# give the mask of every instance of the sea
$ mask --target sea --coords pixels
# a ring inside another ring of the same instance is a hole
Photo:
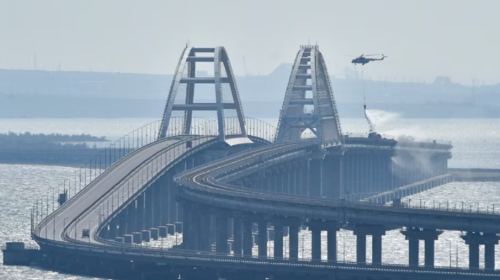
[[[376,131],[382,134],[397,137],[406,135],[425,140],[451,141],[453,156],[449,163],[449,167],[462,168],[500,168],[500,120],[494,119],[407,119],[395,114],[379,111],[370,111],[369,116]],[[10,241],[21,241],[35,245],[30,238],[30,208],[35,200],[51,191],[65,179],[69,178],[77,169],[76,167],[34,165],[0,164],[0,244]],[[0,119],[0,133],[13,132],[80,134],[84,133],[99,136],[104,136],[110,140],[117,139],[142,126],[157,120],[141,118],[121,119],[27,119]],[[461,204],[463,200],[471,209],[491,209],[496,204],[500,215],[500,182],[454,182],[408,197],[413,201],[422,201],[429,204],[447,203],[454,205]],[[461,232],[445,231],[436,242],[435,257],[436,266],[453,267],[468,267],[468,248],[460,237]],[[0,279],[7,280],[36,279],[100,279],[59,273],[36,267],[14,266],[3,266],[0,253]],[[408,244],[398,229],[389,231],[383,237],[383,263],[408,264]],[[338,261],[355,261],[355,238],[350,231],[341,230],[337,233]],[[366,134],[369,129],[366,119],[341,119],[343,133]],[[310,240],[310,231],[304,230],[299,233],[299,257],[309,258],[311,253]],[[496,266],[500,269],[500,246],[496,246]],[[275,126],[278,119],[262,119]],[[420,264],[423,264],[423,243],[421,242]],[[371,251],[368,246],[367,261],[371,261]],[[268,252],[272,255],[273,245],[270,241]],[[326,235],[322,244],[326,251]],[[484,263],[482,247],[480,263]],[[369,236],[366,244],[372,244]],[[159,246],[157,242],[149,245]]]

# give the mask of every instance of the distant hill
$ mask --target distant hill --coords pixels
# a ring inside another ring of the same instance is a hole
[[[168,75],[120,73],[8,70],[0,70],[0,117],[6,118],[33,117],[157,117],[161,116],[172,78]],[[499,117],[500,85],[482,86],[474,88],[454,83],[447,77],[439,77],[432,83],[401,83],[366,80],[365,85],[368,107],[398,112],[407,117],[452,117],[475,118]],[[277,117],[285,92],[292,65],[282,64],[268,75],[236,77],[240,94],[247,115],[258,117]],[[362,84],[360,79],[342,79],[330,77],[341,117],[362,117]],[[213,97],[213,89],[209,86],[205,85],[199,88],[202,95]]]

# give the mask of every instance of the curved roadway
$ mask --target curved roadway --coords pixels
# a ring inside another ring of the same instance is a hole
[[[128,202],[129,198],[135,196],[156,179],[158,174],[165,171],[164,169],[189,150],[184,143],[191,140],[193,149],[214,139],[214,137],[200,136],[177,136],[154,142],[131,153],[106,170],[88,185],[40,223],[36,229],[36,235],[40,238],[56,241],[99,243],[95,238],[96,231],[103,220],[114,214],[116,209]],[[90,239],[82,236],[83,229],[90,229]]]
[[[402,267],[397,265],[384,265],[377,267],[347,263],[314,263],[292,260],[256,259],[206,253],[152,248],[125,247],[121,244],[113,242],[104,243],[101,239],[95,238],[100,223],[115,214],[117,208],[123,207],[177,161],[193,151],[215,143],[214,137],[198,136],[178,136],[155,142],[128,155],[104,172],[89,185],[38,225],[35,231],[35,237],[40,244],[72,248],[74,242],[75,249],[86,249],[88,253],[106,253],[111,257],[121,258],[125,254],[131,259],[150,259],[157,262],[168,258],[170,262],[186,265],[204,264],[219,267],[232,266],[240,264],[249,269],[256,269],[261,265],[273,265],[276,270],[318,273],[318,269],[341,269],[358,273],[377,271],[408,274],[419,279],[419,275],[455,275],[458,279],[463,277],[478,276],[498,277],[497,273],[480,273],[459,269],[434,269]],[[408,226],[409,221],[418,226],[422,223],[433,224],[440,220],[439,229],[453,229],[464,226],[463,221],[472,218],[478,218],[489,232],[500,232],[500,216],[425,210],[406,209],[362,204],[343,203],[253,190],[229,184],[232,181],[273,165],[277,165],[290,160],[309,156],[314,145],[310,140],[296,143],[269,145],[242,152],[232,156],[188,170],[174,177],[181,186],[180,195],[189,200],[224,208],[261,213],[283,214],[296,217],[335,219],[362,222],[372,222],[394,220],[396,224]],[[90,238],[82,238],[81,233],[83,229],[90,229]],[[189,150],[184,144],[191,140],[194,146]],[[429,220],[429,215],[437,218]]]

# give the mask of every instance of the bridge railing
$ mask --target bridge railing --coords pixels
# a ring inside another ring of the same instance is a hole
[[[158,120],[147,124],[125,135],[114,142],[108,143],[107,147],[98,149],[100,152],[88,163],[78,168],[70,178],[66,179],[46,194],[41,194],[39,199],[34,201],[31,211],[31,232],[33,233],[37,227],[55,211],[59,206],[59,194],[66,194],[66,201],[70,200],[91,184],[104,172],[125,157],[137,150],[156,141],[162,121]],[[274,138],[275,127],[261,120],[253,118],[246,118],[246,126],[249,134],[269,141]],[[197,117],[192,120],[190,132],[194,135],[216,136],[218,132],[216,120],[208,118]],[[167,137],[171,137],[184,135],[185,129],[185,117],[171,117],[169,127],[167,133]],[[237,122],[231,122],[238,117],[226,117],[227,121],[237,126]]]

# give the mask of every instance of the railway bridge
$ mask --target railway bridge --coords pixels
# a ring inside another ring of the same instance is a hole
[[[499,241],[500,217],[494,211],[486,213],[442,206],[430,208],[402,203],[401,198],[450,182],[447,163],[451,156],[451,143],[397,139],[373,133],[363,138],[342,133],[332,88],[323,56],[317,46],[301,46],[295,59],[276,130],[261,121],[245,117],[228,55],[224,47],[207,48],[185,47],[177,65],[162,119],[158,124],[133,133],[96,161],[88,182],[80,189],[82,177],[70,179],[59,199],[60,206],[49,208],[49,197],[35,205],[32,211],[32,235],[43,252],[43,264],[51,269],[121,279],[478,279],[500,277],[500,272],[495,269],[495,246]],[[460,231],[469,248],[469,269],[434,266],[434,244],[444,230]],[[404,265],[387,264],[382,258],[382,239],[386,231],[399,229],[408,241],[409,262]],[[356,238],[356,262],[340,261],[337,257],[337,233],[339,229],[352,230]],[[214,77],[198,77],[196,69],[207,63],[213,65]],[[198,88],[213,87],[214,96],[199,96]],[[419,265],[419,243],[424,240],[424,265]],[[485,246],[484,269],[479,264],[479,245]],[[311,235],[310,241],[299,240],[299,233],[308,231]],[[298,249],[311,246],[311,254],[305,254]],[[371,263],[366,261],[367,249],[372,251]],[[372,244],[367,244],[367,236],[371,236]]]

